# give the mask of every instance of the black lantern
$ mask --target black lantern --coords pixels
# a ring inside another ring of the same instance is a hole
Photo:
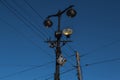
[[[51,20],[50,19],[46,19],[44,22],[44,25],[48,28],[52,26],[53,24]]]
[[[74,9],[70,8],[67,12],[67,14],[66,12],[67,16],[73,18],[71,17],[75,17],[77,13]]]

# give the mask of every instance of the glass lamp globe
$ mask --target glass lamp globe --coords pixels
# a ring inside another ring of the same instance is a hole
[[[53,24],[51,20],[50,19],[46,19],[44,22],[44,26],[46,26],[48,28],[52,26]]]
[[[68,17],[72,17],[71,18],[76,16],[77,12],[73,9],[72,8],[68,10],[66,14],[67,14]]]
[[[63,30],[63,34],[69,38],[70,36],[73,32],[73,30],[69,28]]]

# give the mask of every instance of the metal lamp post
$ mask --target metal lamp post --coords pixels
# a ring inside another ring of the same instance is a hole
[[[60,27],[60,23],[62,14],[66,12],[67,16],[72,18],[73,17],[76,15],[76,11],[72,8],[75,6],[72,5],[62,11],[59,10],[56,14],[52,15],[49,15],[44,22],[44,25],[48,28],[50,28],[52,25],[53,24],[51,20],[49,19],[52,17],[58,17],[58,27],[56,31],[55,32],[55,36],[56,40],[49,40],[45,42],[49,43],[51,48],[55,48],[56,58],[56,65],[54,77],[54,80],[60,80],[60,66],[64,64],[66,61],[66,60],[62,55],[61,51],[61,47],[64,43],[64,45],[68,42],[72,42],[69,40],[61,40],[62,35],[66,36],[68,39],[72,33],[72,29],[68,28],[68,29],[61,30]]]

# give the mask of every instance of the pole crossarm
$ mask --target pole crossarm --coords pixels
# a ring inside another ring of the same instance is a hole
[[[56,43],[58,41],[54,40],[52,41],[50,40],[44,42],[48,43],[52,43],[52,42]],[[72,42],[72,40],[62,40],[59,42],[66,42],[64,43],[71,42]]]

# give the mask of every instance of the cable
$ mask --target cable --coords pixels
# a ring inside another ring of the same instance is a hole
[[[10,4],[8,4],[8,2],[6,0],[4,0],[4,2],[1,0],[1,2],[5,7],[8,8],[19,20],[22,21],[28,28],[30,28],[37,36],[41,37],[44,40],[44,37],[37,33],[34,29],[36,29],[37,31],[40,32],[40,30],[33,24],[29,21],[21,14],[14,8]],[[19,15],[24,19],[23,21],[17,14],[19,13]],[[29,26],[28,24],[27,25],[25,21],[27,21],[32,27]],[[41,34],[45,35],[42,32]],[[33,29],[33,27],[35,28]],[[4,2],[6,2],[4,3]],[[12,10],[12,9],[14,9]],[[16,11],[14,12],[14,11]],[[24,21],[24,20],[26,20]],[[6,4],[5,3],[6,3]],[[8,6],[9,5],[9,6]],[[17,12],[17,13],[16,13]]]
[[[44,77],[54,75],[54,73],[51,73],[46,75],[40,76],[39,77],[32,79],[35,80],[41,79],[41,77]]]
[[[75,70],[75,68],[70,68],[72,69],[69,69],[65,71],[61,72],[61,75],[65,74],[71,71]]]
[[[18,16],[17,13],[16,13],[12,10],[10,9],[12,8],[10,8],[1,0],[1,3],[9,10],[21,21],[29,28],[38,36],[41,38],[41,35],[40,35],[31,27],[27,24],[26,23],[23,19]],[[16,10],[15,8],[14,10]],[[43,40],[43,37],[42,38]]]
[[[73,63],[75,63],[73,62],[74,60],[71,58],[70,61],[67,60],[70,65],[75,66]],[[65,50],[63,53],[68,57],[70,57]],[[72,61],[72,62],[71,62]]]
[[[39,28],[39,30],[44,30],[44,31],[41,31],[45,36],[49,37],[51,35],[42,27],[40,25],[38,25],[39,27],[38,28]],[[12,0],[12,1],[17,7],[23,11],[23,8],[20,7],[19,4],[15,0]],[[36,12],[33,10],[33,8],[32,8],[33,11],[40,17],[40,15],[38,15],[38,12],[36,11]],[[31,8],[32,6],[31,7],[29,6]],[[28,5],[28,4],[27,4]],[[29,5],[30,5],[30,4]],[[37,13],[36,12],[37,12]],[[33,21],[32,21],[33,22]],[[42,28],[42,29],[41,28]]]
[[[0,64],[0,67],[34,67],[39,65],[26,65],[14,64]]]
[[[17,12],[21,15],[22,15],[22,16],[25,20],[29,22],[29,24],[31,24],[39,33],[40,31],[42,35],[47,36],[46,34],[41,31],[42,30],[36,27],[38,26],[36,26],[31,22],[21,14],[19,13],[21,12],[15,11]],[[15,1],[14,0],[14,2],[15,2]],[[17,4],[17,6],[18,6],[18,5]],[[15,8],[14,7],[14,9],[15,9]],[[40,26],[39,25],[39,27],[40,27]]]
[[[113,59],[105,60],[92,63],[88,64],[85,64],[85,66],[89,66],[99,64],[105,63],[112,62],[120,60],[120,58],[115,58]]]
[[[117,41],[112,41],[112,42],[102,46],[90,51],[91,52],[88,52],[84,54],[83,53],[83,57],[89,55],[91,53],[92,54],[97,51],[105,48],[117,43],[120,42],[120,40],[115,40]]]
[[[0,77],[0,79],[4,79],[21,73],[24,73],[24,72],[30,71],[30,70],[36,69],[36,68],[39,68],[51,63],[53,63],[54,61],[52,61],[42,65],[38,65],[36,66],[36,65],[28,65],[27,68],[28,66],[34,66],[32,68],[25,69],[21,71],[20,72],[13,73],[5,76]],[[9,27],[13,28],[16,32],[20,33],[20,35],[22,35],[26,39],[28,40],[26,36],[14,27],[11,24],[7,23],[6,21],[2,19],[0,16],[0,20],[9,26]],[[34,44],[35,45],[33,41],[29,40],[30,42],[32,42],[32,44]],[[41,47],[37,45],[37,47],[41,49]],[[22,66],[22,65],[15,65],[15,66]],[[52,57],[50,54],[47,54]],[[45,51],[44,52],[45,52]],[[8,65],[7,65],[8,66]],[[25,67],[26,67],[26,66]]]
[[[72,69],[69,69],[60,73],[62,75],[74,70],[76,69],[74,68],[70,68]],[[52,79],[54,74],[51,74],[53,75],[45,79],[46,80]]]
[[[43,20],[45,19],[34,9],[28,1],[24,0],[24,1],[35,13]],[[54,31],[55,31],[52,27],[51,29]]]
[[[76,50],[72,48],[68,43],[67,46],[67,47],[74,52],[76,51]]]
[[[44,20],[42,16],[29,4],[28,1],[24,0],[23,0],[35,13],[43,20]]]
[[[38,66],[36,66],[29,68],[25,69],[21,71],[10,74],[9,74],[5,76],[1,76],[0,79],[6,79],[6,78],[14,76],[22,73],[30,71],[34,69],[40,68],[50,64],[54,62],[52,61]]]
[[[83,66],[80,67],[85,67],[98,64],[110,62],[114,62],[115,61],[120,60],[120,58],[115,58],[113,59],[105,60],[101,61],[88,64],[86,64]],[[69,69],[61,73],[61,75],[62,75],[74,70],[76,68],[72,68],[70,69]],[[54,77],[52,76],[51,76],[46,79],[44,80],[48,80]],[[53,75],[54,75],[54,74],[53,73]]]
[[[38,11],[34,9],[28,1],[24,0],[24,1],[35,13],[43,20],[44,20],[42,16],[37,12]],[[52,27],[51,29],[54,31],[54,29]],[[48,31],[47,33],[46,31],[47,35],[49,35]]]
[[[15,29],[17,28],[7,22],[3,19],[0,17],[0,20],[6,24],[13,29],[23,37],[28,41],[32,43],[33,45],[37,47],[44,52],[49,56],[52,58],[53,58],[53,56],[47,52],[45,51],[47,50],[45,50],[40,46],[33,41],[29,39],[28,38],[27,36],[22,33],[22,32],[17,29]]]
[[[117,41],[114,41],[105,45],[102,46],[90,51],[90,52],[85,53],[81,55],[80,56],[80,57],[84,57],[90,54],[88,53],[92,53],[91,54],[97,51],[110,46],[119,42],[120,42],[120,40],[115,40]],[[74,51],[76,50],[71,47],[71,46],[67,44],[67,46],[68,46],[70,50]],[[73,55],[75,54],[71,55],[71,56],[75,56]]]

